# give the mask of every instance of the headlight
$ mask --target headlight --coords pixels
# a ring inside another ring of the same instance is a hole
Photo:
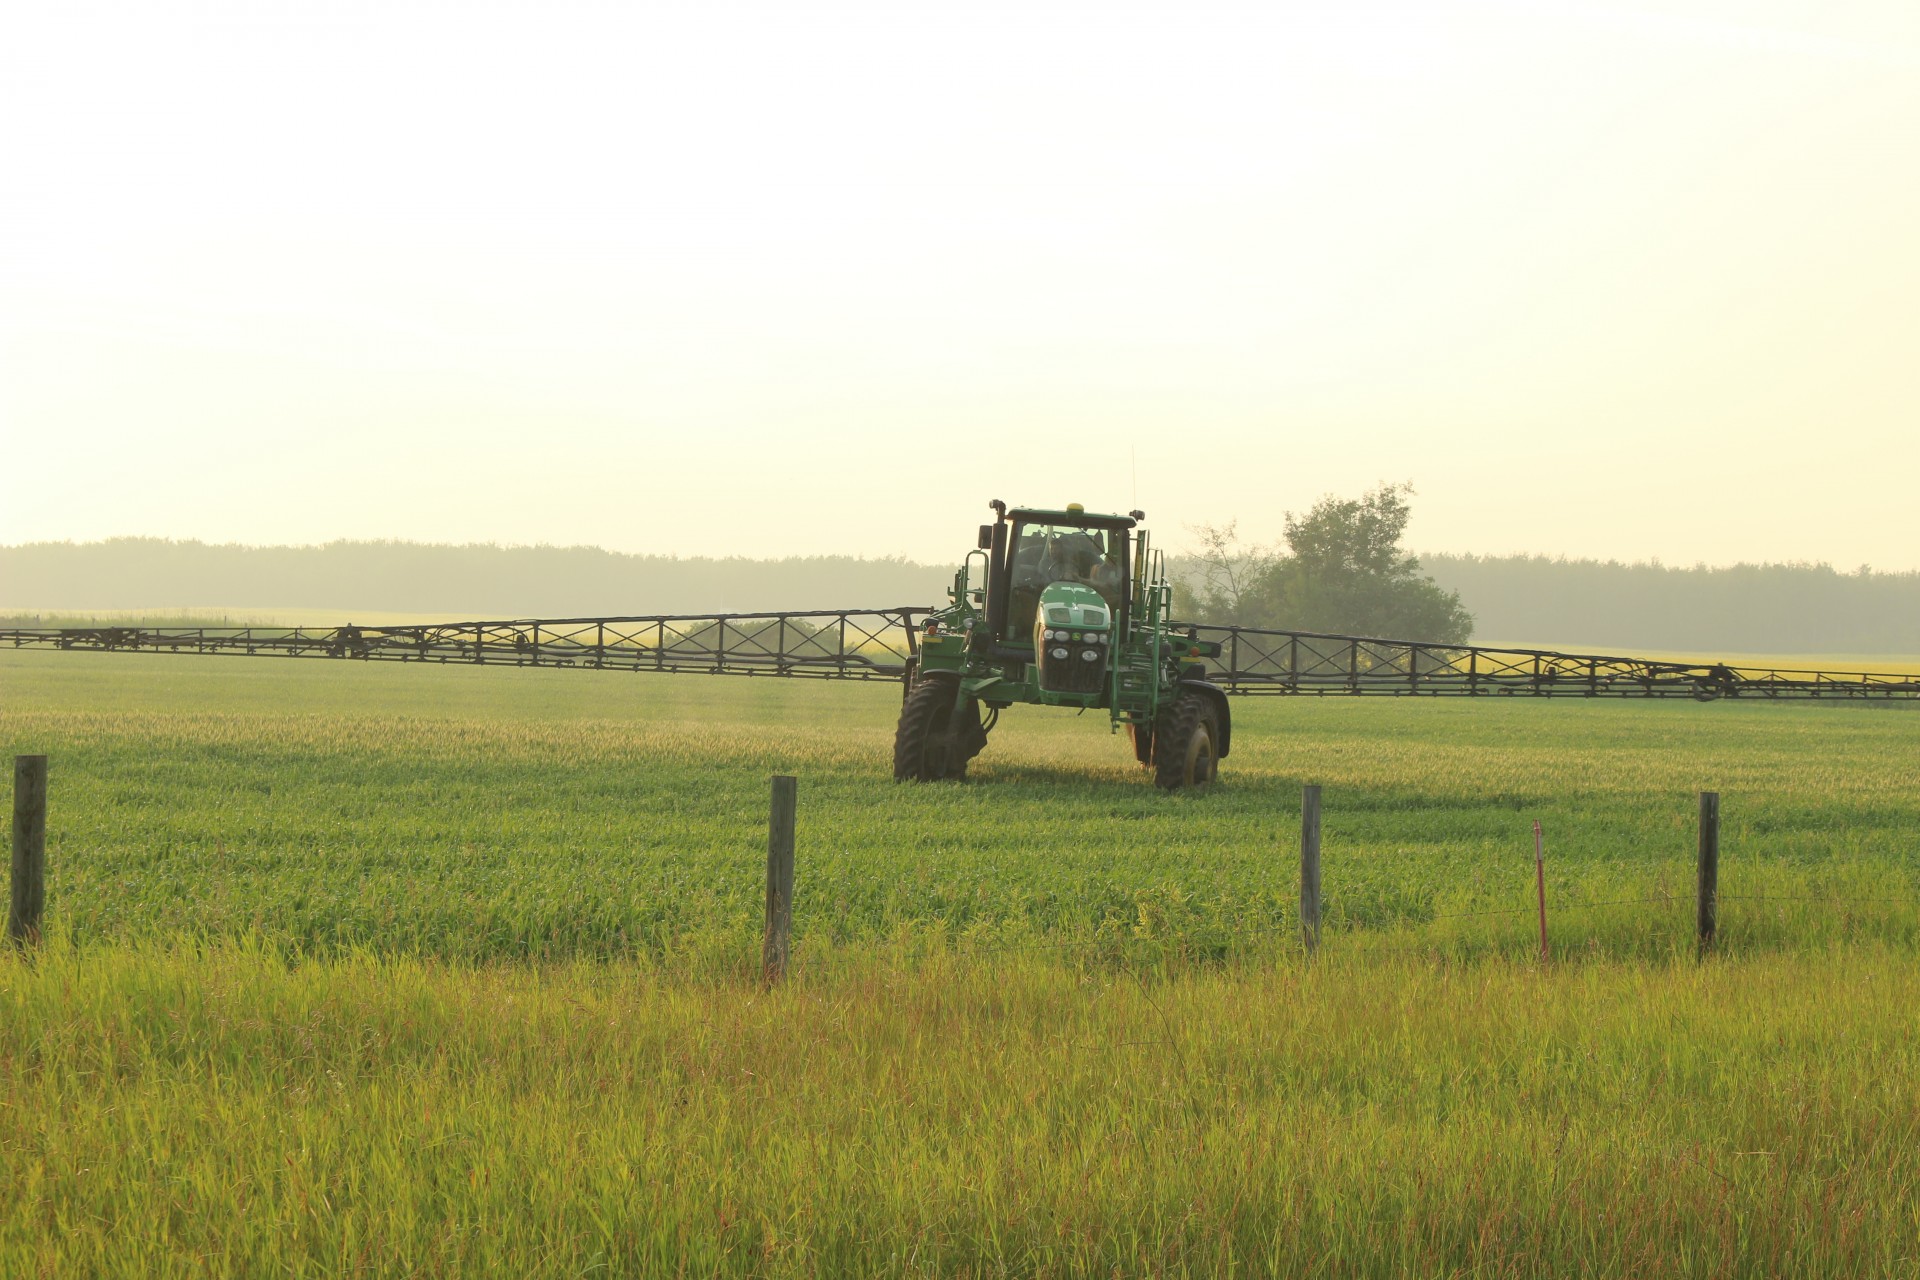
[[[1082,652],[1082,659],[1088,661],[1097,660],[1100,656],[1097,650],[1093,649],[1088,649]]]
[[[1067,649],[1063,647],[1058,647],[1051,650],[1050,654],[1053,658],[1063,660],[1069,657],[1069,653]]]
[[[1054,640],[1054,631],[1051,629],[1043,630],[1043,639],[1049,641]]]

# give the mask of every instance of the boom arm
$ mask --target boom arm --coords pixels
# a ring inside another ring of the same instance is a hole
[[[349,625],[331,628],[174,628],[137,626],[0,630],[0,647],[119,652],[193,653],[853,679],[900,678],[912,668],[928,608],[458,622],[381,627]],[[1232,694],[1341,696],[1750,697],[1801,699],[1920,699],[1920,674],[1786,670],[1244,628],[1175,624],[1176,631],[1191,635],[1208,680]]]

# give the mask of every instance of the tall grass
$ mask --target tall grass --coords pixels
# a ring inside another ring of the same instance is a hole
[[[1314,1275],[1895,1276],[1920,1268],[1920,1008],[1911,953],[1876,945],[1708,964],[1447,962],[1398,958],[1117,972],[1031,957],[897,959],[882,949],[831,976],[767,991],[742,980],[686,981],[634,964],[480,965],[359,954],[294,965],[246,942],[187,948],[143,944],[80,952],[56,943],[36,964],[0,963],[0,1274]]]

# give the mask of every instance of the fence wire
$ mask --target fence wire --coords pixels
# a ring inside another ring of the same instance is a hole
[[[1128,970],[1168,964],[1227,962],[1270,955],[1272,951],[1235,945],[1270,941],[1284,934],[1300,939],[1303,927],[1297,913],[1265,925],[1197,934],[1082,936],[1059,940],[1028,938],[973,941],[962,934],[945,937],[932,947],[910,947],[903,963],[934,961],[961,963],[1023,955],[1073,958],[1094,967]],[[1531,935],[1503,938],[1401,940],[1399,930],[1446,921],[1534,916],[1538,906],[1435,914],[1395,926],[1329,929],[1323,919],[1318,949],[1353,956],[1394,955],[1443,956],[1467,942],[1480,952],[1536,947],[1538,938]],[[871,967],[875,951],[853,943],[810,944],[805,934],[797,932],[790,967],[791,973],[816,974]],[[1920,923],[1920,898],[1838,895],[1718,894],[1716,902],[1761,903],[1780,902],[1913,908]],[[1569,918],[1598,910],[1621,907],[1695,905],[1697,898],[1681,894],[1656,895],[1548,905],[1549,934]],[[1691,946],[1694,940],[1690,931],[1674,941]]]

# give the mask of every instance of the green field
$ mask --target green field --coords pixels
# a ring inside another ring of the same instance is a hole
[[[895,786],[887,774],[895,686],[124,655],[0,653],[0,745],[52,757],[47,947],[0,972],[0,1274],[752,1274],[1898,1275],[1920,1265],[1920,707],[1724,704],[1241,699],[1222,784],[1206,795],[1160,794],[1095,718],[1014,708],[964,786]],[[794,980],[768,993],[755,981],[768,774],[801,778]],[[1723,793],[1722,956],[1696,966],[1691,933],[1695,792]],[[1317,963],[1299,958],[1296,845],[1302,783],[1325,787],[1327,939]],[[1545,825],[1555,965],[1534,961],[1531,821]]]
[[[768,775],[801,778],[796,937],[802,957],[904,936],[940,943],[1100,948],[1156,942],[1210,956],[1293,942],[1297,928],[1297,830],[1301,783],[1325,787],[1325,894],[1332,941],[1525,946],[1531,922],[1472,913],[1526,908],[1532,900],[1532,820],[1546,828],[1553,927],[1570,943],[1659,955],[1690,945],[1691,903],[1589,905],[1692,893],[1696,791],[1723,793],[1725,927],[1729,944],[1816,945],[1860,929],[1911,939],[1920,911],[1920,707],[1486,700],[1242,699],[1223,784],[1205,796],[1159,794],[1100,719],[1025,707],[1007,713],[967,786],[895,786],[887,773],[898,686],[157,656],[0,654],[0,745],[53,757],[50,925],[76,939],[242,935],[305,952],[358,947],[465,959],[747,955],[760,922]],[[1852,898],[1848,906],[1741,898]]]

